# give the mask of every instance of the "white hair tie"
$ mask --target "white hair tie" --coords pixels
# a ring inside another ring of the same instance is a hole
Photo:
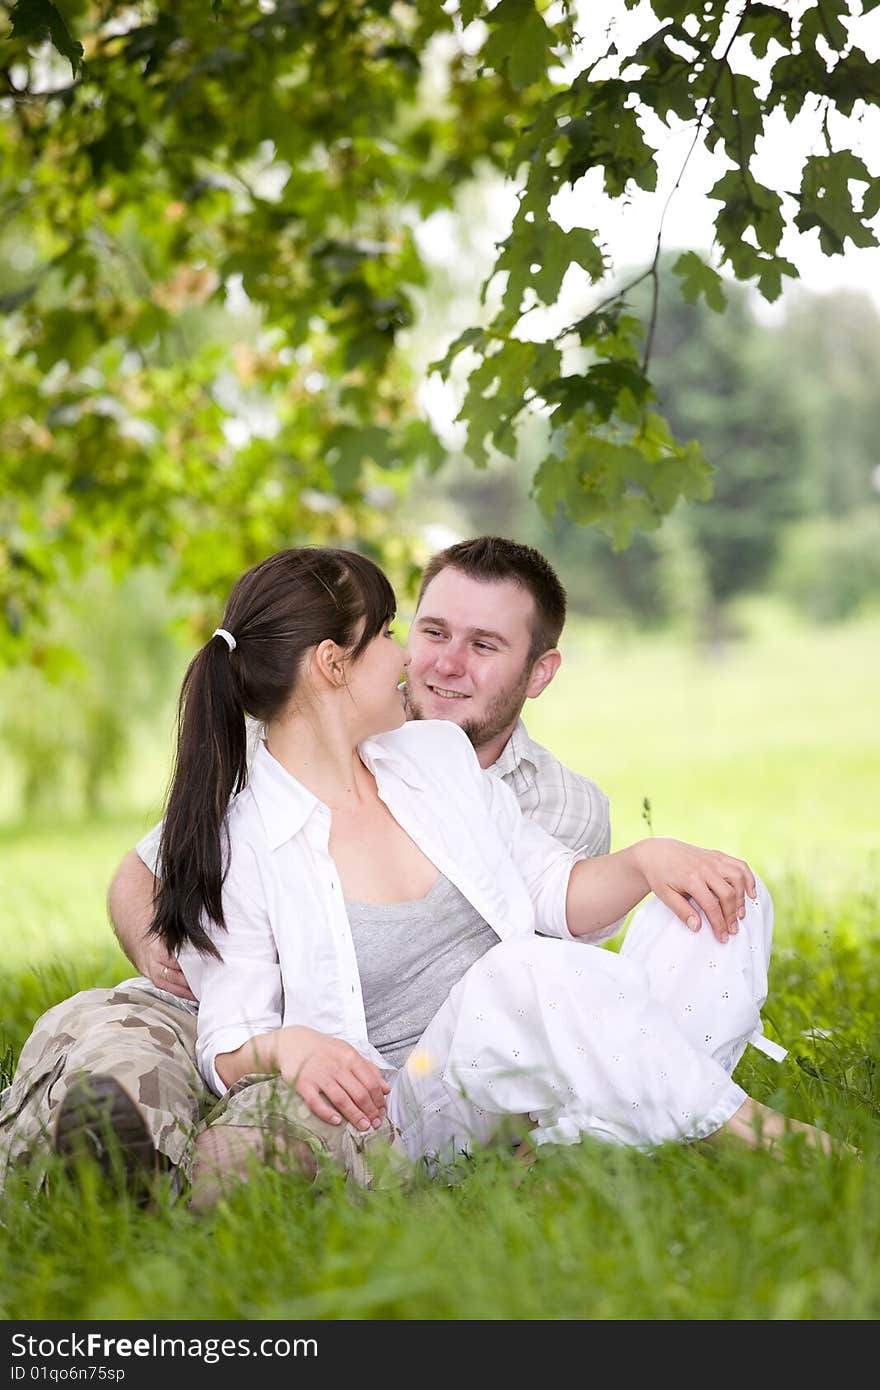
[[[222,628],[216,628],[212,634],[212,638],[218,636],[222,637],[228,646],[230,653],[237,647],[236,639],[230,632]]]

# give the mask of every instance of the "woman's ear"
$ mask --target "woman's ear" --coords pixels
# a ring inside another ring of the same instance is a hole
[[[344,661],[342,649],[331,639],[324,639],[315,649],[313,659],[316,671],[325,681],[336,687],[344,684]]]

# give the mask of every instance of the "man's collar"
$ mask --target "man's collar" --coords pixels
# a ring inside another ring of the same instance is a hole
[[[507,742],[495,763],[490,768],[500,776],[505,776],[517,770],[521,764],[526,763],[534,769],[534,762],[531,756],[531,741],[521,717],[517,722]]]

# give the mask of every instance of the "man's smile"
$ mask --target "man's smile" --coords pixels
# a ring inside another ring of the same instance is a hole
[[[426,683],[426,687],[431,693],[440,698],[447,699],[453,699],[470,698],[462,692],[450,690]]]

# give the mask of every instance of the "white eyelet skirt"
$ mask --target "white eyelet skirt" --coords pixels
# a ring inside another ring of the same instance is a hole
[[[760,1011],[766,997],[774,911],[767,889],[759,881],[757,903],[746,900],[747,912],[737,935],[720,945],[704,917],[700,932],[690,932],[662,903],[652,897],[633,917],[620,952],[537,936],[501,942],[471,967],[453,990],[392,1082],[388,1111],[409,1157],[448,1157],[489,1141],[514,1116],[529,1116],[531,1143],[576,1143],[582,1135],[645,1148],[669,1141],[702,1139],[720,1128],[748,1098],[730,1076],[750,1040],[779,1061],[785,1051],[762,1036]]]

